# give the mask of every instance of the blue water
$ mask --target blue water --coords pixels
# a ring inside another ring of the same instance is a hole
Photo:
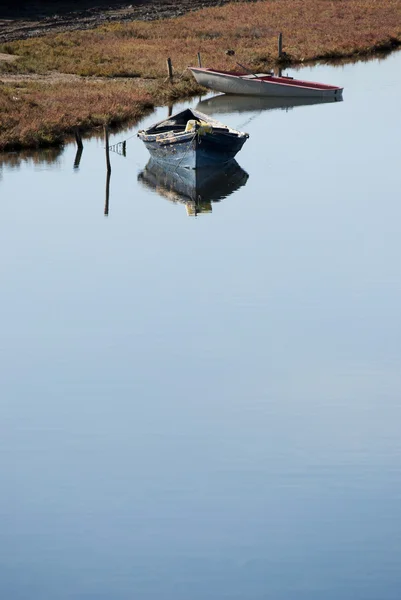
[[[147,151],[135,136],[127,141],[127,158],[113,152],[108,216],[104,215],[106,173],[102,139],[85,140],[79,169],[72,168],[76,150],[73,143],[54,155],[0,157],[0,382],[0,600],[132,599],[161,600],[322,600],[399,600],[401,593],[401,315],[401,171],[399,167],[401,84],[401,54],[393,54],[388,59],[338,67],[318,66],[294,74],[344,86],[344,102],[284,109],[216,112],[215,117],[251,135],[237,159],[248,176],[243,185],[196,216],[174,194],[157,191],[136,180],[148,161]],[[168,114],[164,106],[132,130],[113,134],[111,144],[132,136],[136,130]]]

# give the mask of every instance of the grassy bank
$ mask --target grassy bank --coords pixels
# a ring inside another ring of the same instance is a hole
[[[33,148],[50,146],[62,143],[66,135],[72,133],[78,126],[83,132],[106,123],[113,125],[124,122],[137,120],[154,106],[154,98],[158,93],[154,83],[138,85],[131,81],[93,81],[86,79],[55,78],[50,80],[24,80],[20,82],[14,80],[0,85],[0,150],[14,150],[24,148]],[[161,90],[161,97],[166,103],[172,98],[185,96],[192,92],[192,83],[181,82],[175,86],[171,86],[171,91]]]
[[[227,69],[235,67],[235,60],[224,53],[227,48],[234,48],[239,61],[259,70],[272,66],[277,62],[277,32],[282,31],[288,62],[294,64],[307,61],[366,55],[401,45],[401,0],[387,0],[379,3],[374,0],[266,0],[254,3],[235,3],[191,13],[179,18],[160,21],[106,25],[94,30],[73,32],[14,42],[0,46],[0,52],[18,56],[15,61],[0,61],[0,75],[4,83],[0,87],[0,148],[54,143],[60,140],[65,132],[76,126],[87,128],[105,121],[118,121],[137,117],[152,104],[194,93],[197,89],[187,73],[174,86],[164,83],[166,57],[171,56],[176,73],[181,75],[187,66],[194,63],[197,52],[201,51],[205,64]],[[59,73],[77,76],[73,82],[56,81]],[[18,77],[24,75],[31,77],[18,83]],[[46,77],[54,83],[46,83]]]

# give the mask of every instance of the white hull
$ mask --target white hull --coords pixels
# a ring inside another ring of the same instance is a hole
[[[284,97],[313,98],[330,98],[341,97],[342,93],[342,88],[320,84],[303,82],[288,78],[269,76],[262,74],[258,76],[222,73],[206,69],[190,67],[191,70],[197,82],[201,85],[212,90],[228,94],[259,96]]]

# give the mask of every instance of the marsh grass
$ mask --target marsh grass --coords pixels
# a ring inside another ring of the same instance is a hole
[[[112,86],[101,83],[79,81],[73,84],[61,82],[50,85],[42,82],[29,82],[22,84],[12,83],[0,86],[0,150],[49,146],[62,143],[66,134],[73,131],[75,127],[85,130],[107,123],[111,124],[139,118],[145,111],[154,106],[148,93],[140,93],[127,83],[117,82]]]
[[[401,0],[387,0],[383,2],[371,0],[266,0],[254,3],[234,3],[190,13],[178,18],[151,22],[138,22],[106,25],[95,30],[71,32],[9,43],[0,47],[0,51],[19,55],[19,61],[3,64],[0,68],[5,72],[42,73],[56,71],[84,76],[111,77],[123,76],[159,78],[165,76],[165,58],[171,55],[175,69],[181,72],[196,60],[197,51],[201,51],[207,64],[220,68],[231,68],[235,63],[225,55],[225,49],[234,48],[240,58],[255,67],[262,67],[266,62],[275,63],[277,56],[277,32],[282,31],[284,39],[284,48],[290,63],[332,57],[345,57],[370,53],[379,48],[390,48],[401,43]]]
[[[18,61],[0,63],[0,73],[45,75],[51,73],[66,73],[83,77],[73,86],[61,83],[53,86],[29,84],[19,94],[20,100],[12,100],[15,91],[0,85],[0,146],[53,143],[61,139],[63,128],[66,132],[76,125],[89,127],[105,120],[125,120],[140,112],[140,106],[171,101],[194,93],[199,90],[185,71],[187,66],[196,62],[197,52],[201,51],[204,65],[224,69],[236,68],[235,60],[247,64],[254,69],[264,69],[277,63],[277,33],[282,31],[287,63],[298,64],[307,61],[368,55],[380,50],[389,50],[401,44],[401,0],[267,0],[254,3],[234,3],[190,13],[178,18],[158,21],[109,24],[93,30],[57,34],[0,45],[0,52],[18,55]],[[167,55],[172,58],[177,84],[165,84]],[[231,58],[224,52],[232,47],[237,55]],[[91,77],[104,78],[102,83],[84,80]]]

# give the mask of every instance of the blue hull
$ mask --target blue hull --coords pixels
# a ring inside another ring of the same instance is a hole
[[[171,166],[192,169],[224,164],[230,161],[234,158],[248,138],[248,134],[233,129],[193,109],[188,108],[144,130],[139,131],[137,135],[143,141],[152,157],[157,160]]]
[[[233,159],[242,147],[247,138],[241,137],[233,139],[218,133],[214,133],[201,135],[191,133],[186,136],[181,135],[179,136],[171,135],[167,138],[156,140],[149,140],[144,137],[143,140],[151,156],[156,159],[177,167],[183,167],[193,169],[214,165],[223,164]]]

